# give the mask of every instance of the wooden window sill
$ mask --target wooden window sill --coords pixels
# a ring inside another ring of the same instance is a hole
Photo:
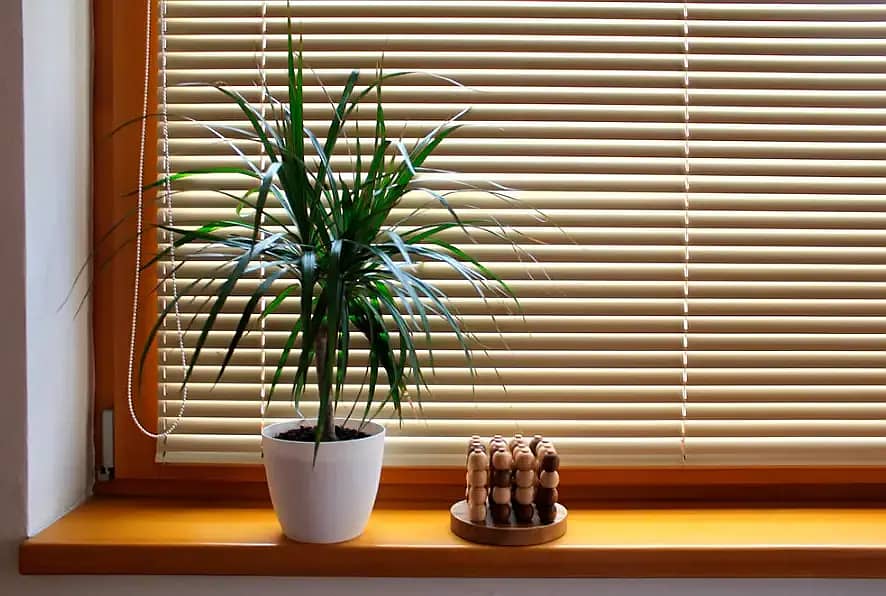
[[[451,535],[446,507],[378,506],[364,535],[351,542],[334,545],[306,545],[285,540],[272,511],[267,505],[161,499],[95,498],[21,546],[20,569],[23,574],[185,574],[303,576],[430,577],[806,577],[886,578],[886,508],[860,507],[744,508],[723,506],[679,508],[608,507],[571,508],[566,537],[544,546],[519,548],[477,546]]]

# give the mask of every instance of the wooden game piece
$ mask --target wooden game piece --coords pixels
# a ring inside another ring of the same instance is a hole
[[[504,504],[493,504],[491,508],[492,519],[495,523],[502,524],[510,523],[511,506],[509,502]]]
[[[549,524],[554,522],[556,518],[556,505],[552,505],[550,506],[536,507],[540,523],[545,524]]]
[[[513,453],[518,446],[522,444],[523,438],[523,434],[518,433],[509,441],[508,446],[509,450]]]
[[[549,449],[553,449],[553,445],[550,441],[546,439],[542,439],[536,447],[536,459],[540,462]]]
[[[479,471],[488,469],[489,463],[489,458],[484,452],[477,450],[471,452],[468,458],[467,467],[469,472]]]
[[[512,457],[510,453],[507,449],[499,449],[492,454],[492,465],[497,470],[510,470],[512,463]]]
[[[533,437],[529,444],[531,451],[535,456],[538,443],[543,440],[542,435],[537,434],[533,436]]]
[[[552,491],[551,501],[543,504],[552,506],[557,503],[558,499],[557,487],[559,486],[560,479],[558,471],[560,464],[560,459],[552,443],[542,449],[538,477],[539,491],[548,490]]]
[[[559,476],[558,472],[554,471],[549,471],[543,470],[540,474],[538,478],[539,486],[545,488],[550,489],[554,489],[558,487],[559,483]]]
[[[514,475],[515,485],[517,487],[534,487],[536,476],[534,470],[517,470]]]
[[[555,488],[538,488],[535,492],[535,503],[537,507],[544,506],[549,507],[555,505],[558,501],[558,490]]]
[[[498,504],[509,504],[511,501],[511,491],[510,487],[505,488],[501,487],[494,487],[491,492],[492,496],[493,503]]]
[[[466,474],[466,483],[470,486],[480,486],[485,487],[488,483],[488,472],[484,469],[477,470],[471,471]]]
[[[529,470],[533,470],[535,459],[530,451],[528,450],[522,450],[517,452],[515,458],[515,467],[519,470],[525,471]]]
[[[481,522],[486,520],[486,500],[489,492],[487,487],[489,464],[489,458],[479,436],[471,436],[466,464],[466,501],[468,508],[468,516],[471,521]]]
[[[510,470],[497,470],[497,469],[493,471],[492,478],[492,484],[496,487],[507,488],[511,486],[511,474]]]
[[[530,505],[533,503],[534,495],[534,487],[518,487],[514,492],[514,499],[518,504],[523,505]]]
[[[536,457],[538,477],[538,486],[535,492],[534,501],[540,524],[553,524],[557,515],[557,505],[559,497],[557,488],[559,484],[559,470],[560,459],[553,444],[548,440],[540,440],[536,447]]]
[[[514,504],[512,507],[516,521],[523,523],[527,523],[531,522],[535,513],[534,507],[530,504],[526,505],[522,504]]]
[[[480,523],[485,521],[487,516],[487,508],[485,503],[478,505],[473,505],[469,506],[469,517],[470,521]]]
[[[548,472],[556,472],[559,468],[560,462],[560,458],[558,454],[554,451],[548,450],[542,459],[541,467],[543,471]]]
[[[485,487],[477,486],[472,486],[469,488],[468,501],[471,506],[479,505],[485,503],[487,495],[487,490]]]
[[[497,435],[490,444],[489,455],[489,470],[493,477],[492,479],[495,483],[495,472],[498,470],[505,470],[510,471],[510,452],[508,451],[506,442]]]
[[[469,447],[466,460],[470,458],[470,454],[474,452],[480,452],[486,455],[486,448],[483,444],[477,443],[478,444],[473,444]]]

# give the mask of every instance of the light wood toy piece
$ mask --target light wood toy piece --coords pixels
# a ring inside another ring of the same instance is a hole
[[[466,504],[468,519],[479,522],[486,519],[487,513],[486,501],[488,493],[487,484],[489,465],[489,459],[482,444],[477,437],[472,437],[467,458],[466,489]]]

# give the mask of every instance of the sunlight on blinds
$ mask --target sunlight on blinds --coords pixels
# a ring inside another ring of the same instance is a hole
[[[447,173],[425,173],[422,184],[446,192],[462,215],[499,221],[521,250],[492,237],[450,233],[451,241],[465,244],[518,292],[524,312],[505,299],[482,300],[446,269],[429,264],[422,271],[446,292],[477,340],[478,376],[473,379],[451,331],[433,336],[436,368],[422,414],[410,412],[401,427],[388,410],[380,417],[390,433],[386,453],[388,465],[460,465],[466,436],[508,431],[552,436],[567,465],[682,465],[687,465],[872,464],[886,459],[886,3],[689,2],[686,30],[682,3],[656,1],[332,0],[292,3],[296,29],[303,33],[306,64],[306,125],[320,135],[332,113],[325,93],[336,96],[352,68],[361,68],[368,82],[381,58],[386,69],[433,73],[464,84],[462,88],[423,73],[391,80],[384,93],[388,126],[409,143],[468,106],[466,125],[427,162],[429,168],[460,173],[459,179],[508,187],[516,202],[453,186]],[[246,0],[167,0],[166,71],[170,171],[238,164],[240,157],[202,125],[246,127],[236,106],[206,83],[222,81],[258,104],[264,75],[273,94],[285,98],[286,2]],[[158,457],[169,462],[258,462],[263,387],[297,315],[297,300],[255,327],[219,385],[214,378],[244,301],[260,281],[259,276],[226,306],[190,384],[190,401],[180,427],[159,446]],[[173,209],[179,226],[237,216],[231,201],[214,190],[245,190],[238,176],[216,175],[177,182]],[[161,334],[161,406],[170,424],[178,411],[182,374],[175,327],[170,325]],[[213,271],[218,260],[186,252],[177,276],[179,292]],[[201,297],[216,291],[221,281],[186,291],[194,297],[181,303],[184,322],[201,321]],[[346,168],[359,126],[352,122],[333,162]],[[268,409],[267,421],[294,417],[284,390]],[[356,396],[367,353],[356,346],[349,397]],[[392,216],[397,221],[428,201],[416,191]],[[417,225],[446,218],[443,210],[427,209],[409,221]],[[256,144],[236,144],[256,164],[263,160]],[[368,134],[375,111],[368,105],[358,130]],[[306,416],[316,415],[316,391],[301,404]],[[193,347],[197,332],[185,331],[185,347]],[[169,283],[161,288],[160,301],[171,298]],[[684,341],[684,298],[690,322]],[[688,346],[684,396],[684,346]]]

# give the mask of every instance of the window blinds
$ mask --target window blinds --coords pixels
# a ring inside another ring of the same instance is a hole
[[[482,236],[470,248],[518,291],[525,312],[521,315],[504,299],[484,303],[440,268],[424,269],[450,296],[479,342],[475,383],[451,334],[434,336],[436,369],[422,415],[409,412],[402,426],[389,419],[388,465],[460,465],[469,434],[540,433],[553,437],[566,462],[573,465],[681,465],[687,465],[869,464],[886,462],[886,35],[885,3],[703,2],[688,4],[689,268],[686,400],[682,394],[684,271],[684,4],[653,1],[345,0],[292,3],[306,52],[308,126],[323,132],[331,110],[318,80],[335,96],[352,68],[361,68],[369,81],[381,56],[386,69],[428,71],[458,80],[465,89],[422,74],[390,81],[385,96],[389,128],[412,140],[466,107],[472,108],[461,131],[427,165],[464,174],[459,179],[480,183],[489,180],[514,189],[518,207],[479,192],[457,192],[451,202],[472,217],[493,217],[507,226],[524,253]],[[169,147],[172,171],[238,162],[230,148],[193,120],[245,127],[236,108],[213,88],[180,83],[223,81],[258,102],[262,63],[274,94],[285,97],[285,1],[169,0],[167,4]],[[213,387],[215,373],[208,353],[193,378],[185,418],[175,433],[159,443],[158,458],[171,462],[259,462],[260,394],[294,318],[295,303],[288,314],[272,316],[249,336],[222,382]],[[173,215],[180,226],[235,214],[229,201],[211,189],[243,190],[242,179],[214,176],[178,184]],[[161,336],[161,426],[178,413],[181,370],[173,325]],[[179,270],[179,290],[218,264],[192,256]],[[231,311],[210,338],[218,363],[237,318]],[[265,420],[292,417],[291,403],[273,402]],[[446,176],[429,175],[425,182],[441,190],[455,190]],[[401,217],[426,200],[416,194],[395,214]],[[199,311],[200,297],[182,303],[186,320]],[[429,209],[415,223],[446,218]],[[313,393],[301,407],[304,415],[314,414]],[[239,146],[260,161],[254,145]],[[161,302],[170,297],[168,284],[161,288]]]

